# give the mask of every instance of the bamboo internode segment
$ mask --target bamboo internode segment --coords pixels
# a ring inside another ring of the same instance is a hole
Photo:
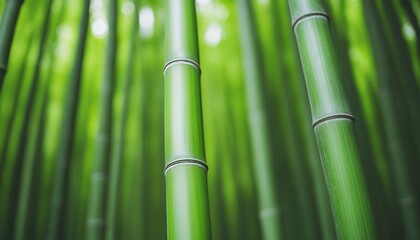
[[[348,99],[341,78],[340,72],[336,64],[336,58],[330,33],[328,19],[324,17],[312,17],[305,20],[301,21],[295,26],[294,31],[298,45],[307,86],[307,90],[312,114],[312,123],[314,124],[320,120],[335,115],[352,115]]]
[[[197,166],[206,170],[207,173],[208,169],[208,166],[205,161],[197,159],[191,158],[185,158],[181,159],[176,159],[172,161],[165,165],[164,170],[165,176],[167,172],[172,168],[179,165],[193,165]]]
[[[355,121],[355,117],[349,114],[331,114],[333,115],[326,116],[319,119],[313,122],[313,128],[320,125],[321,124],[327,122],[331,120],[349,120],[353,122]]]
[[[174,59],[167,62],[164,66],[164,70],[163,71],[165,75],[166,73],[166,71],[171,67],[177,64],[183,64],[190,65],[196,68],[199,72],[201,75],[201,69],[199,63],[191,59],[183,58],[179,58],[181,59]]]
[[[165,3],[166,7],[165,34],[165,62],[169,62],[175,59],[190,59],[195,62],[199,63],[198,39],[197,28],[195,2],[190,0],[166,0]]]

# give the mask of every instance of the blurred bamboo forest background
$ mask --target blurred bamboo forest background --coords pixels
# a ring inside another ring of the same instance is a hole
[[[54,235],[61,239],[84,239],[86,235],[89,197],[92,191],[91,177],[94,166],[95,143],[100,122],[111,127],[110,161],[104,169],[120,173],[120,177],[110,172],[106,182],[106,203],[100,211],[114,214],[111,221],[106,224],[107,231],[112,228],[114,239],[166,239],[163,106],[164,18],[163,0],[118,0],[115,7],[116,26],[108,25],[108,1],[26,0],[21,7],[11,48],[0,45],[1,64],[5,65],[5,56],[10,49],[6,76],[1,84],[0,101],[0,239],[45,239]],[[293,33],[287,1],[271,0],[250,0],[251,11],[247,11],[233,0],[196,0],[202,78],[201,83],[206,159],[209,168],[208,177],[211,222],[213,239],[262,239],[256,184],[253,159],[255,139],[250,138],[253,125],[249,124],[248,109],[249,92],[245,88],[247,72],[243,62],[250,49],[241,49],[243,21],[238,21],[240,10],[250,22],[258,51],[252,57],[259,66],[260,92],[269,130],[264,142],[270,151],[271,171],[275,179],[273,191],[281,213],[281,231],[284,239],[335,239],[334,227],[320,159],[313,132],[306,89]],[[379,239],[408,239],[416,235],[406,229],[420,228],[418,221],[420,189],[420,2],[415,0],[323,0],[331,19],[331,28],[342,76],[356,121],[356,135],[374,218],[376,234]],[[108,115],[100,115],[102,81],[115,70],[115,84],[110,85],[112,112]],[[19,6],[20,0],[0,1],[2,34],[10,30],[3,27],[10,1]],[[116,31],[116,56],[105,52],[109,34]],[[114,61],[116,68],[108,69],[104,64]],[[415,216],[406,221],[407,209]]]

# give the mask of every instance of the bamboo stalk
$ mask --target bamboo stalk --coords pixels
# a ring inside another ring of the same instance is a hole
[[[36,176],[35,169],[41,159],[37,159],[39,156],[40,149],[42,149],[43,135],[44,137],[43,131],[45,127],[46,113],[48,103],[49,93],[48,93],[51,80],[51,69],[47,80],[44,82],[37,100],[39,105],[39,106],[32,109],[37,110],[32,112],[31,119],[33,123],[30,128],[30,132],[25,149],[24,160],[22,168],[21,180],[19,188],[19,195],[16,213],[16,219],[14,231],[14,239],[19,240],[29,239],[28,231],[34,221],[30,214],[32,210],[30,205],[34,203],[33,197],[34,177]]]
[[[67,87],[66,100],[64,106],[64,115],[62,119],[61,135],[60,143],[55,165],[55,173],[49,218],[48,235],[47,237],[49,240],[58,239],[63,231],[64,217],[66,214],[65,205],[66,207],[67,192],[68,170],[72,155],[72,151],[77,109],[78,109],[79,93],[85,48],[86,39],[89,20],[89,12],[90,0],[85,0],[83,7],[82,18],[80,24],[80,29],[78,41],[78,45],[70,78]]]
[[[291,34],[289,36],[289,31],[277,31],[277,29],[273,29],[273,32],[279,41],[282,58],[280,60],[284,65],[282,70],[284,71],[282,80],[283,87],[282,96],[284,102],[288,102],[288,98],[293,99],[293,105],[289,104],[283,105],[292,112],[290,117],[286,115],[285,118],[290,119],[287,125],[298,126],[299,135],[293,145],[299,146],[300,143],[305,151],[302,159],[307,159],[307,163],[314,191],[314,195],[319,221],[322,239],[334,239],[336,238],[330,204],[328,197],[327,188],[325,182],[313,132],[306,120],[309,116],[309,107],[307,99],[303,92],[304,86],[298,61],[295,55],[286,54],[286,49],[291,49],[287,52],[294,52],[296,47]],[[286,11],[287,7],[287,2],[279,3],[273,0],[271,10],[274,23],[280,18],[279,6]],[[280,28],[286,30],[290,23],[289,19],[283,18]],[[286,57],[291,58],[292,61],[288,62]],[[300,147],[297,151],[301,151]],[[296,79],[291,81],[290,79]],[[294,129],[294,127],[289,128]]]
[[[101,97],[99,115],[99,125],[96,137],[93,170],[91,177],[91,190],[90,190],[86,225],[86,238],[90,240],[99,239],[103,239],[106,226],[105,225],[106,187],[108,168],[108,164],[110,156],[112,125],[112,107],[115,77],[116,59],[117,37],[117,0],[108,0],[108,40],[107,45],[103,79],[101,93]]]
[[[8,0],[5,7],[0,27],[0,91],[1,91],[3,83],[4,78],[6,74],[8,62],[14,34],[20,10],[24,0]]]
[[[393,62],[399,81],[394,81],[396,82],[395,86],[399,88],[401,93],[398,98],[401,99],[407,110],[399,113],[404,116],[401,120],[405,121],[404,136],[405,139],[411,139],[412,144],[407,144],[406,148],[409,155],[407,160],[416,159],[420,159],[420,148],[416,147],[420,145],[420,137],[416,134],[412,134],[412,132],[420,132],[420,127],[418,123],[420,120],[420,110],[416,105],[411,103],[420,101],[420,90],[417,84],[414,72],[413,63],[409,61],[410,55],[408,47],[401,30],[402,23],[397,15],[396,9],[393,5],[391,0],[386,2],[376,2],[377,6],[383,7],[382,23],[386,32],[386,40],[390,46],[397,46],[388,50],[391,54]]]
[[[195,2],[191,0],[165,0],[165,7],[165,66],[164,70],[165,82],[165,164],[166,187],[167,199],[167,233],[168,239],[211,239],[211,234],[207,182],[207,166],[205,158],[201,102],[200,75],[196,18]]]
[[[28,142],[28,137],[30,126],[30,120],[32,119],[34,112],[32,105],[35,99],[36,93],[39,87],[40,76],[46,44],[49,22],[50,24],[52,0],[48,0],[46,4],[46,11],[41,31],[38,53],[37,54],[36,63],[26,103],[26,105],[22,114],[23,118],[23,121],[21,129],[19,133],[18,148],[12,165],[10,183],[8,194],[8,202],[6,214],[7,222],[11,226],[6,226],[5,233],[5,239],[14,239],[17,229],[23,229],[17,222],[25,223],[19,220],[18,212],[19,204],[24,207],[27,203],[19,203],[19,199],[22,191],[18,191],[22,184],[22,175],[20,171],[22,170],[24,165],[30,165],[30,163],[25,163],[25,152]]]
[[[243,60],[245,75],[245,82],[248,112],[248,119],[252,143],[253,153],[253,166],[257,190],[260,222],[264,239],[281,239],[281,232],[280,209],[276,197],[270,146],[269,142],[267,121],[262,96],[262,69],[259,61],[257,41],[255,38],[256,34],[255,25],[252,21],[253,16],[249,0],[239,0],[236,1],[238,8],[238,20],[240,29]]]
[[[354,118],[351,113],[339,72],[335,57],[331,35],[329,28],[329,18],[318,0],[289,0],[293,28],[298,46],[305,77],[311,108],[313,125],[328,187],[337,234],[340,239],[374,239],[375,236],[371,210],[360,164],[360,160],[354,133]]]
[[[388,48],[382,40],[387,37],[383,29],[377,27],[380,20],[378,11],[370,1],[363,1],[365,13],[367,17],[367,24],[372,44],[372,48],[374,55],[377,68],[379,85],[379,96],[381,103],[381,111],[385,129],[385,133],[390,159],[391,172],[394,182],[398,208],[402,218],[405,233],[407,239],[418,239],[420,235],[418,228],[419,220],[416,199],[409,177],[409,171],[406,160],[409,160],[405,146],[403,144],[405,139],[402,135],[401,125],[398,118],[398,108],[402,106],[398,104],[398,99],[396,83],[394,80],[392,71],[394,66],[387,52]]]
[[[7,150],[11,144],[9,139],[11,138],[13,125],[18,117],[17,111],[17,107],[19,99],[23,95],[23,91],[21,87],[24,83],[24,77],[27,70],[26,66],[28,63],[28,58],[34,37],[31,35],[25,48],[23,60],[20,65],[18,69],[20,70],[16,78],[16,88],[15,95],[11,101],[14,105],[10,114],[10,119],[7,124],[5,128],[4,139],[2,144],[2,148],[0,148],[0,175],[4,175],[4,170],[6,163],[6,156]]]
[[[134,63],[136,48],[136,41],[138,38],[138,27],[139,27],[137,15],[134,13],[133,19],[131,36],[127,64],[126,75],[124,83],[123,96],[120,125],[118,127],[118,132],[116,137],[115,146],[112,156],[110,166],[110,183],[108,187],[108,197],[106,219],[107,227],[105,235],[106,239],[110,240],[114,239],[118,239],[117,230],[118,232],[117,223],[118,204],[119,200],[120,192],[119,186],[121,181],[120,179],[121,171],[123,160],[125,155],[123,149],[125,144],[124,137],[125,139],[125,134],[129,104],[129,96],[133,75]],[[135,7],[135,11],[137,14],[137,7]]]

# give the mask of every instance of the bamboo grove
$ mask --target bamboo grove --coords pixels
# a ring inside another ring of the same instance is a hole
[[[420,2],[413,0],[283,0],[93,0],[75,1],[53,0],[2,0],[0,4],[1,19],[0,26],[0,239],[108,239],[420,239],[420,124]]]

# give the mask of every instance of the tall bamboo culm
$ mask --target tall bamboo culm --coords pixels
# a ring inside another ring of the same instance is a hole
[[[138,40],[138,36],[139,22],[136,14],[133,14],[132,18],[132,27],[129,46],[129,50],[127,62],[126,75],[124,81],[121,117],[120,123],[119,123],[112,152],[109,172],[110,180],[108,185],[106,215],[106,221],[107,227],[105,233],[105,239],[108,240],[118,239],[118,216],[121,188],[120,190],[122,169],[124,163],[125,155],[126,155],[124,151],[127,121],[130,102],[129,101],[129,96],[133,78],[133,69],[135,69],[136,47]],[[138,11],[138,1],[135,2],[134,12]]]
[[[93,167],[91,178],[90,193],[87,214],[86,239],[91,240],[98,239],[103,239],[106,225],[105,220],[106,193],[108,174],[108,165],[110,156],[112,125],[111,121],[112,117],[112,110],[113,96],[115,81],[116,56],[117,40],[117,0],[108,0],[108,39],[106,48],[103,80],[101,90],[101,97],[99,113],[99,125],[95,141],[95,149]]]
[[[6,2],[6,6],[4,10],[2,19],[0,27],[0,91],[1,91],[3,83],[4,78],[6,74],[9,57],[16,25],[21,7],[24,1],[25,0],[9,0]]]
[[[201,101],[199,56],[198,45],[195,0],[165,0],[165,65],[164,70],[165,88],[165,164],[167,211],[167,239],[211,239],[211,234],[207,180],[207,172],[208,168],[205,159]]]
[[[254,168],[253,166],[257,186],[257,190],[260,222],[264,239],[281,239],[281,227],[279,203],[276,198],[276,194],[273,173],[272,159],[268,133],[266,114],[264,109],[262,83],[263,85],[262,74],[263,70],[260,64],[259,50],[257,44],[255,25],[251,8],[251,4],[249,0],[237,0],[238,12],[238,19],[241,37],[242,53],[243,64],[245,73],[245,81],[248,110],[248,118],[252,143]]]
[[[292,19],[292,25],[299,51],[306,82],[311,109],[313,126],[328,188],[338,239],[375,239],[375,233],[372,214],[361,166],[354,130],[354,118],[351,113],[337,64],[329,26],[329,17],[318,0],[288,0]]]
[[[407,138],[404,134],[402,118],[398,111],[403,105],[399,103],[401,96],[398,92],[398,84],[403,84],[408,79],[403,79],[394,80],[398,77],[391,71],[396,68],[389,54],[389,45],[382,39],[386,39],[386,34],[383,28],[376,27],[381,24],[380,19],[379,12],[374,3],[370,1],[363,1],[368,31],[372,43],[372,50],[374,54],[375,62],[375,66],[377,67],[379,90],[378,96],[381,103],[380,108],[383,120],[384,128],[384,132],[387,142],[387,149],[389,157],[389,163],[392,170],[397,206],[400,213],[405,234],[405,238],[410,240],[419,239],[420,235],[419,227],[418,204],[412,183],[410,181],[410,175],[408,161],[411,159],[404,143]]]
[[[24,239],[23,234],[28,224],[26,214],[30,200],[30,194],[32,178],[33,168],[35,160],[34,156],[27,155],[28,149],[31,143],[31,133],[30,135],[31,123],[36,124],[37,113],[34,104],[36,101],[36,94],[38,90],[42,89],[42,83],[41,70],[45,55],[49,29],[51,21],[51,11],[53,0],[47,0],[45,7],[45,14],[42,22],[43,26],[40,31],[40,35],[39,46],[37,54],[35,67],[33,72],[25,106],[22,114],[23,120],[18,136],[18,143],[16,151],[13,157],[12,165],[10,169],[11,175],[10,183],[7,187],[8,201],[6,211],[7,222],[4,233],[6,239]],[[0,198],[6,201],[6,197],[1,196]]]
[[[82,18],[80,24],[80,30],[78,38],[78,44],[72,70],[69,81],[67,85],[67,92],[63,113],[59,147],[58,153],[55,164],[55,174],[50,207],[48,231],[47,238],[50,240],[59,239],[63,232],[65,211],[66,201],[68,171],[70,160],[72,156],[71,152],[73,144],[73,134],[75,127],[76,115],[78,107],[81,77],[84,55],[88,25],[90,0],[85,0],[83,7]]]

